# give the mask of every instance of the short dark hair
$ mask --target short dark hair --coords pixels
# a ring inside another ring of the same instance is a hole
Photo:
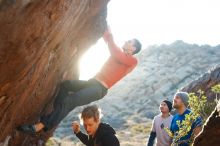
[[[86,106],[88,107],[84,108],[81,114],[81,119],[88,119],[93,117],[95,121],[98,121],[100,119],[101,113],[101,112],[97,105],[93,105],[89,106]]]
[[[139,51],[140,53],[140,51],[142,47],[142,45],[138,39],[135,38],[133,39],[135,43],[134,45],[136,49],[133,53],[133,54],[137,54]]]

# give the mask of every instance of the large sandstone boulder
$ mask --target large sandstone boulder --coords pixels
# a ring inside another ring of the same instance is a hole
[[[78,68],[77,66],[79,58],[86,49],[97,41],[101,37],[106,25],[107,4],[109,0],[55,0],[51,1],[47,0],[22,0],[18,1],[8,0],[0,0],[0,145],[7,144],[14,146],[39,145],[44,143],[52,131],[40,136],[29,136],[18,132],[15,129],[18,125],[26,123],[33,123],[37,121],[41,115],[48,111],[48,107],[52,102],[53,96],[56,92],[59,84],[62,80],[69,79],[78,78]]]

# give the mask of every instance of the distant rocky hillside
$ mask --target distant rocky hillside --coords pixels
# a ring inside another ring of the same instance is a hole
[[[102,120],[109,123],[116,129],[122,146],[142,146],[146,144],[147,137],[148,137],[151,124],[151,119],[159,112],[158,108],[160,101],[166,98],[171,100],[175,92],[182,87],[199,77],[213,67],[220,63],[220,45],[213,47],[206,45],[187,44],[182,41],[177,41],[169,45],[151,46],[141,52],[138,57],[139,59],[139,64],[136,69],[113,87],[105,98],[95,103],[101,106],[104,116]],[[54,138],[62,140],[60,143],[67,145],[78,145],[73,143],[77,142],[70,128],[71,121],[78,120],[77,114],[81,111],[82,107],[79,107],[72,112],[60,125],[57,129],[54,135]]]

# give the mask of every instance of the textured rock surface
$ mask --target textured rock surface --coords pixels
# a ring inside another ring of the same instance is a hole
[[[220,140],[219,138],[220,134],[220,111],[219,106],[220,108],[220,104],[219,102],[216,108],[210,116],[208,120],[207,120],[202,133],[197,137],[195,141],[194,146],[219,146]],[[206,96],[210,98],[214,98],[217,96],[212,92],[211,91],[211,87],[217,84],[220,84],[220,66],[219,66],[204,75],[197,80],[194,81],[184,88],[182,89],[189,92],[195,92],[199,90],[197,89],[201,89],[204,91],[205,91]],[[218,98],[220,98],[220,95],[218,95]]]
[[[207,45],[199,46],[195,44],[188,44],[181,41],[177,41],[169,45],[152,46],[142,51],[138,56],[139,64],[134,71],[133,71],[127,76],[119,82],[110,90],[105,98],[95,103],[101,106],[104,116],[103,121],[110,123],[117,131],[118,136],[122,146],[141,146],[145,145],[148,137],[151,126],[151,120],[159,111],[158,109],[160,101],[166,98],[172,99],[175,92],[185,86],[205,73],[211,68],[220,63],[220,46],[212,47]],[[63,145],[67,143],[72,146],[81,145],[74,136],[70,128],[70,123],[74,120],[78,120],[77,114],[81,111],[82,107],[79,107],[74,110],[59,126],[54,134],[55,138],[62,140],[57,142]]]
[[[85,50],[94,43],[97,39],[101,37],[106,25],[107,4],[109,0],[55,0],[51,1],[47,0],[22,0],[18,1],[10,0],[1,0],[0,3],[0,110],[0,144],[7,143],[12,146],[18,145],[22,146],[38,144],[37,145],[43,144],[45,139],[50,135],[51,131],[44,135],[36,136],[29,136],[19,133],[15,129],[18,125],[26,123],[33,123],[37,121],[40,116],[49,110],[48,105],[51,105],[52,97],[55,93],[60,82],[66,79],[78,78],[78,59]]]

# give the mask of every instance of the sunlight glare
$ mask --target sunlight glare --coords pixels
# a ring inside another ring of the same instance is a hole
[[[82,57],[80,61],[80,79],[83,80],[87,80],[91,78],[100,70],[102,65],[104,64],[107,59],[109,55],[109,52],[107,46],[103,40],[104,39],[100,39],[97,43],[90,48]]]

